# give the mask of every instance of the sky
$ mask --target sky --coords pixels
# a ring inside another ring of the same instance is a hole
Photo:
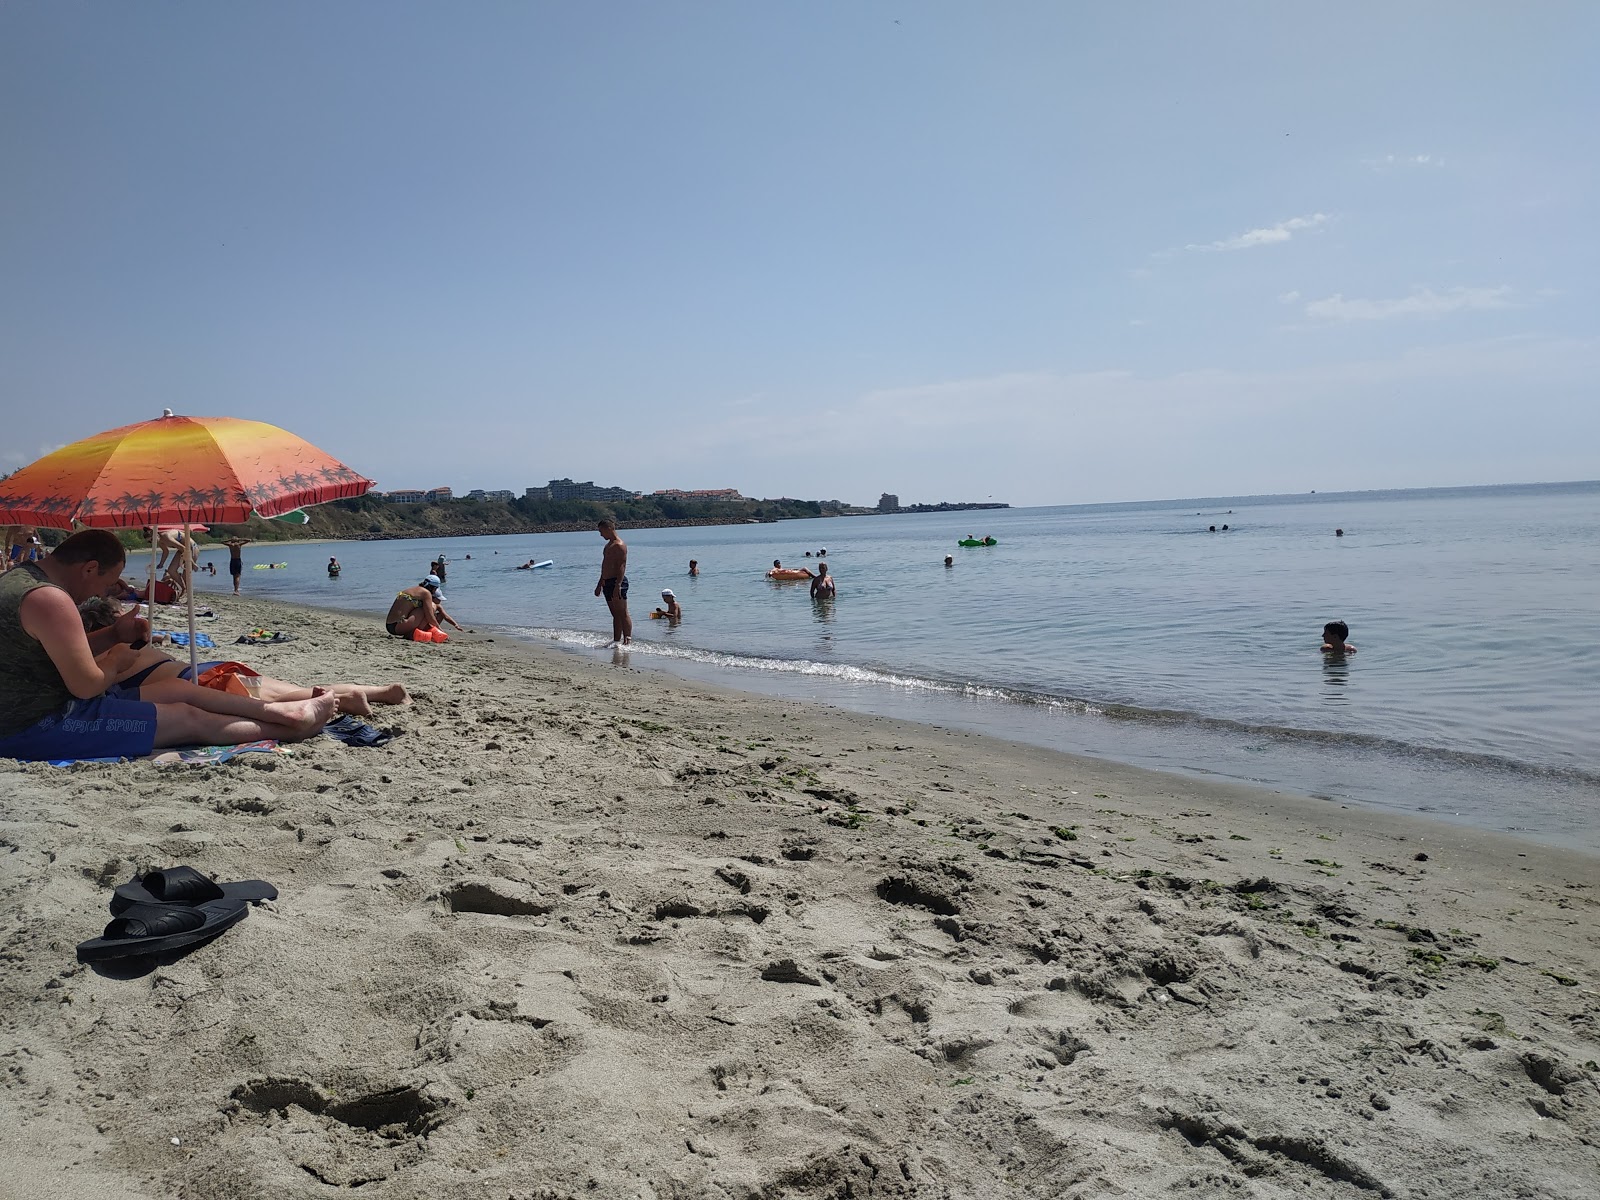
[[[1600,477],[1600,311],[1596,298],[1600,4],[1573,2],[1258,3],[616,0],[609,2],[98,3],[14,0],[0,7],[0,472],[96,431],[174,411],[264,419],[301,435],[386,487],[523,488],[562,476],[639,489],[736,487],[746,494],[871,503],[999,500],[1024,505]]]

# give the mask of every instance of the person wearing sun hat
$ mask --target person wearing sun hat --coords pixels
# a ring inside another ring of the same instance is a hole
[[[676,624],[683,617],[683,610],[671,588],[662,589],[661,596],[666,607],[655,609],[651,614],[653,618],[665,618],[672,624]]]
[[[447,621],[459,631],[463,628],[444,610],[442,603],[445,599],[438,576],[430,574],[416,586],[403,589],[398,592],[385,618],[385,629],[393,636],[417,640],[417,631],[428,633],[438,628],[440,621]]]

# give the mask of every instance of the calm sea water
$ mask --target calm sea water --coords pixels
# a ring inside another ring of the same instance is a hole
[[[1159,768],[1223,776],[1340,801],[1428,814],[1600,850],[1600,483],[1160,502],[800,521],[761,525],[627,531],[637,645],[627,663],[872,712],[919,719]],[[602,543],[584,533],[246,548],[246,561],[287,561],[286,570],[244,572],[249,593],[382,614],[397,587],[416,583],[436,552],[448,554],[447,608],[465,624],[595,654],[609,638],[609,615],[593,593]],[[774,557],[796,566],[823,546],[839,584],[837,600],[812,602],[805,584],[774,584],[762,576]],[[1330,662],[1318,652],[1323,622],[1346,619],[1358,654]],[[675,589],[687,616],[677,629],[645,618],[663,586]],[[998,538],[993,548],[957,548],[966,534]],[[341,578],[329,581],[322,568],[331,552],[345,564]],[[528,559],[554,559],[553,569],[515,571]]]

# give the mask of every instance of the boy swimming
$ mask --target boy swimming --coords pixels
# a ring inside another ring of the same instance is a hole
[[[1324,640],[1320,650],[1325,654],[1336,654],[1355,653],[1357,648],[1346,641],[1349,635],[1348,625],[1342,621],[1333,621],[1325,624],[1323,631]]]

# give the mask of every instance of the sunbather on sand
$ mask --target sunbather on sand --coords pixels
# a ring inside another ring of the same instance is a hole
[[[263,739],[298,741],[316,735],[335,713],[339,697],[316,688],[307,700],[269,702],[173,681],[155,685],[155,694],[130,698],[114,686],[140,655],[129,643],[149,638],[148,621],[129,613],[93,635],[86,634],[77,605],[113,587],[124,566],[125,553],[115,537],[104,530],[85,530],[68,538],[43,562],[26,564],[0,578],[0,756],[28,760],[147,756],[154,748],[198,744],[235,745]]]
[[[322,688],[305,687],[271,677],[257,675],[249,677],[252,690],[258,698],[268,702],[310,700],[322,690],[331,691],[339,698],[338,712],[366,716],[371,714],[373,704],[404,705],[412,701],[402,684],[374,685],[335,683]],[[151,699],[152,695],[142,690],[172,680],[188,681],[191,677],[188,663],[173,658],[158,647],[147,645],[139,649],[138,658],[118,676],[115,685],[125,693],[140,691],[140,698]],[[126,584],[119,581],[104,598],[93,598],[79,606],[87,635],[114,624],[122,615],[119,599],[126,592]],[[219,661],[198,662],[198,675],[203,678],[207,671],[219,665]]]
[[[249,678],[259,700],[270,702],[311,700],[324,692],[332,692],[338,699],[337,712],[365,716],[372,715],[372,704],[405,705],[410,703],[409,696],[402,684],[372,685],[338,683],[315,687],[306,687],[263,675]],[[136,691],[140,699],[157,700],[179,693],[159,686],[176,680],[187,686],[191,678],[188,663],[174,659],[156,647],[148,646],[139,650],[139,657],[132,666],[125,668],[114,685],[124,693]],[[221,660],[198,662],[198,674],[203,677],[208,670],[219,665]]]

